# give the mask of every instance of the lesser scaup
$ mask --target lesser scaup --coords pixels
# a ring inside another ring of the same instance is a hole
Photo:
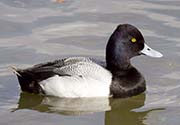
[[[60,97],[76,98],[81,97],[107,97],[111,96],[116,97],[127,97],[139,94],[145,91],[145,80],[141,74],[131,65],[130,60],[132,57],[140,55],[147,55],[153,57],[162,57],[162,54],[152,49],[146,45],[143,37],[140,31],[135,27],[129,24],[122,24],[117,26],[117,27],[110,37],[106,49],[106,66],[104,67],[96,63],[94,59],[83,57],[72,57],[53,61],[36,65],[30,68],[25,69],[21,69],[13,68],[18,78],[22,91],[33,93],[37,93]]]

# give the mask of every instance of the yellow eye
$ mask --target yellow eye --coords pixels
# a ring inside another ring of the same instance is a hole
[[[132,42],[134,43],[137,42],[136,38],[132,38],[131,41]]]

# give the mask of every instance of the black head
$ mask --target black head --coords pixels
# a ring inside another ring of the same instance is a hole
[[[118,26],[112,34],[110,38],[109,39],[106,49],[106,56],[107,68],[110,70],[114,70],[111,68],[116,68],[125,69],[129,67],[130,65],[130,58],[139,55],[140,51],[144,48],[144,44],[145,42],[143,37],[140,31],[135,27],[129,24],[122,24]]]

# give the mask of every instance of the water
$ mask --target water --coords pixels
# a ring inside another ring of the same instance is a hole
[[[134,1],[126,0],[77,0],[66,0],[62,3],[55,2],[55,0],[0,0],[0,90],[0,124],[27,125],[37,124],[52,125],[62,124],[65,125],[93,125],[130,125],[134,124],[141,125],[179,125],[180,108],[180,54],[179,50],[180,46],[180,17],[179,10],[180,1],[176,0],[138,0]],[[160,59],[155,59],[143,56],[132,59],[132,63],[146,77],[147,90],[145,93],[135,97],[124,99],[60,99],[49,97],[42,97],[38,95],[34,95],[20,92],[17,78],[6,68],[10,65],[14,65],[21,68],[27,67],[38,63],[68,56],[78,55],[96,57],[102,59],[104,58],[105,48],[108,37],[119,23],[129,23],[138,27],[142,32],[148,45],[164,54],[164,57]]]

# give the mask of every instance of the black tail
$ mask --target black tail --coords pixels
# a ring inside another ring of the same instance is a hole
[[[18,69],[15,67],[11,66],[10,68],[17,77],[22,91],[28,92],[31,93],[44,93],[41,87],[38,83],[38,82],[35,78],[34,74],[31,72],[27,70],[24,70]]]

